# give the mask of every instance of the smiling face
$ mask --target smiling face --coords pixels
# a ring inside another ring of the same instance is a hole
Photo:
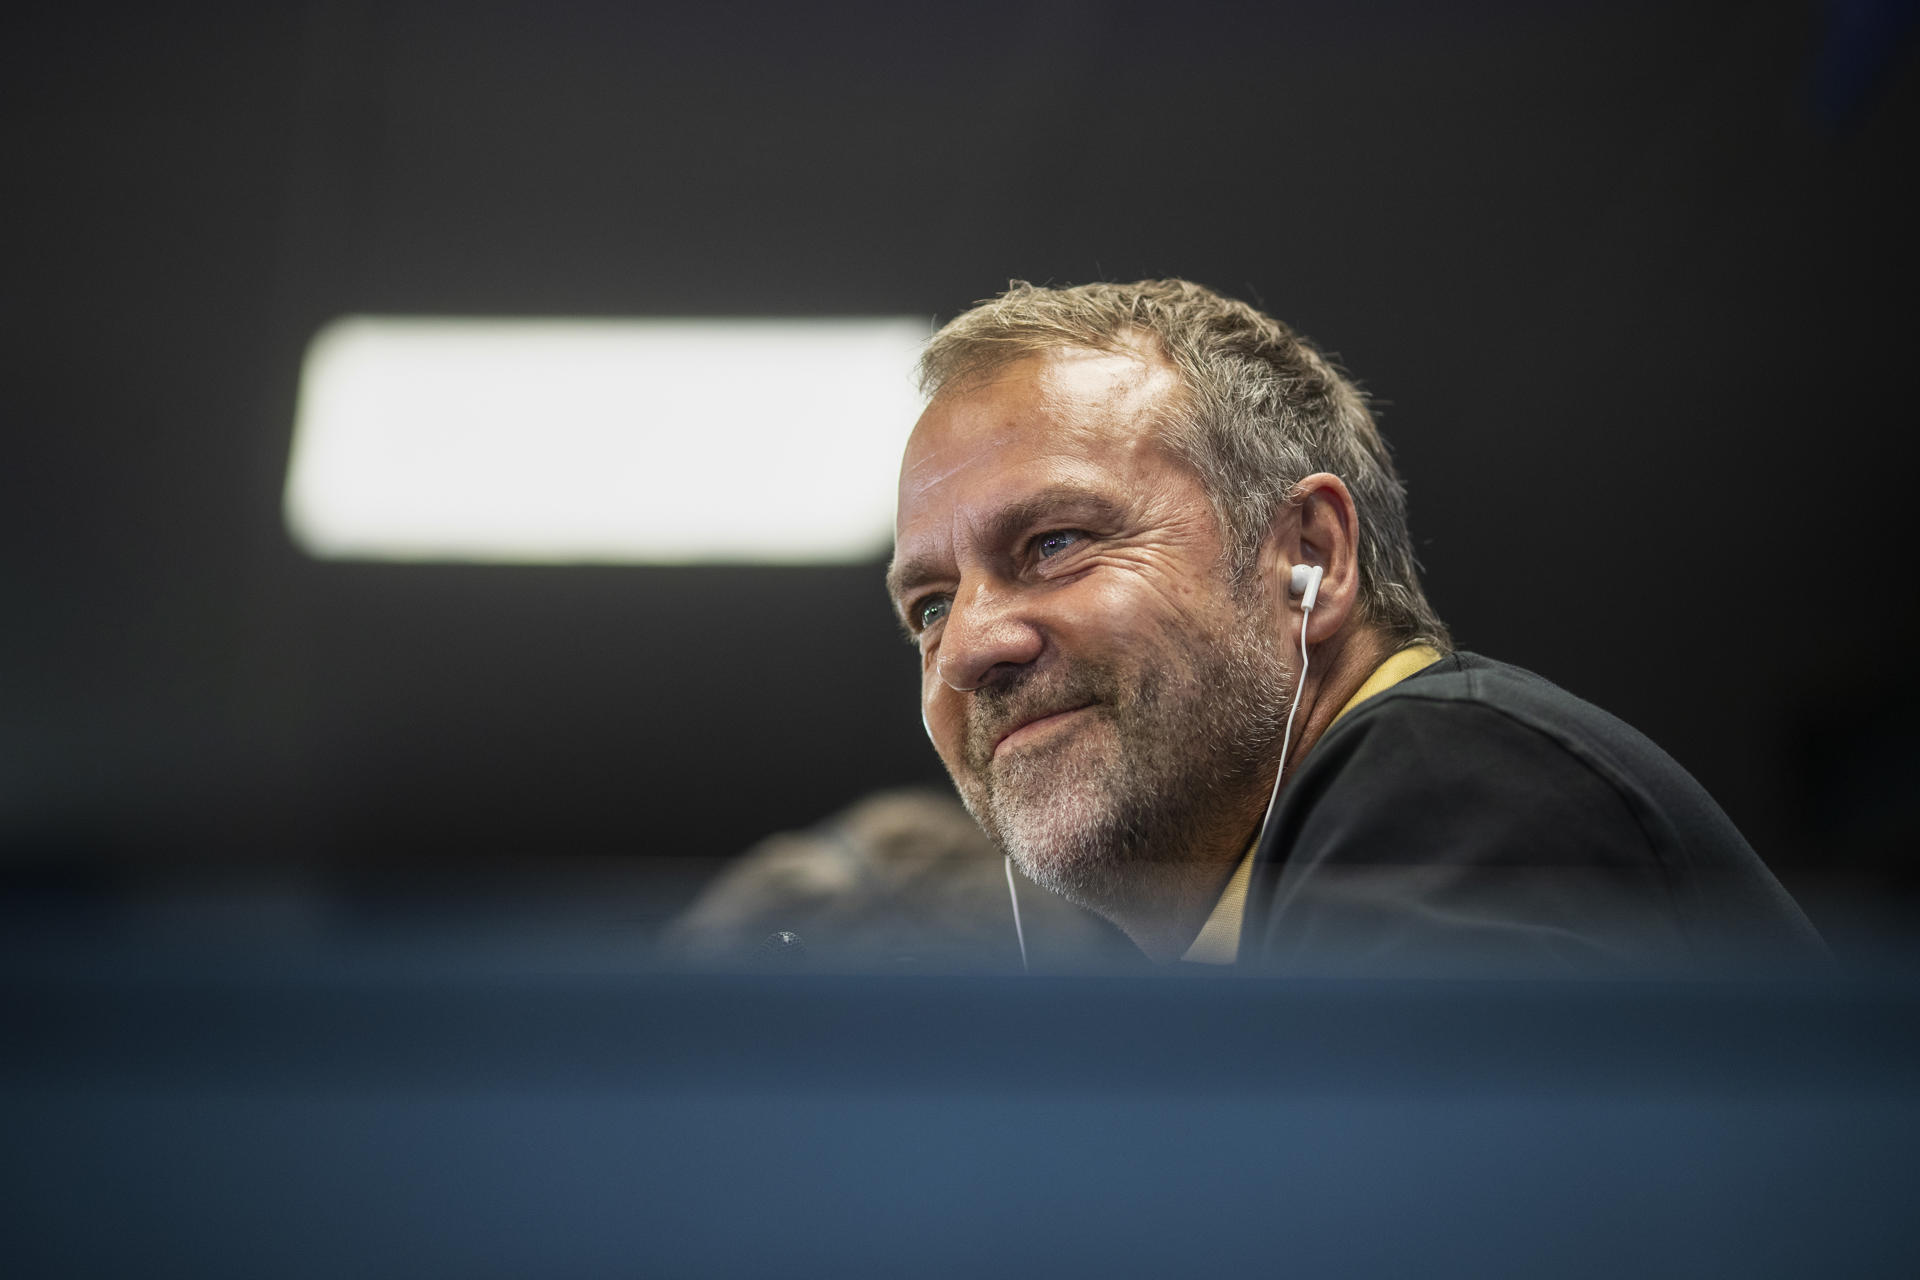
[[[1271,600],[1236,601],[1228,590],[1219,525],[1198,479],[1159,445],[1155,429],[1179,383],[1170,368],[1133,355],[1066,350],[1018,361],[982,384],[939,395],[917,424],[903,461],[891,592],[922,656],[922,708],[928,732],[974,817],[1034,880],[1096,908],[1127,892],[1130,866],[1188,861],[1202,848],[1239,853],[1257,825],[1273,775],[1291,673],[1278,657]]]

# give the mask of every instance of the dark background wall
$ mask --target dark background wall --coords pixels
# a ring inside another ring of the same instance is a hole
[[[1916,675],[1907,469],[1920,113],[1909,3],[715,5],[330,3],[70,5],[3,19],[6,460],[0,471],[0,844],[12,884],[138,886],[203,874],[298,873],[321,894],[410,878],[428,896],[599,866],[670,908],[711,860],[887,784],[940,777],[914,714],[915,663],[887,617],[877,565],[803,570],[402,566],[311,562],[289,543],[278,511],[300,358],[311,333],[336,314],[947,316],[1015,276],[1061,283],[1179,273],[1262,303],[1336,352],[1377,396],[1408,481],[1433,598],[1465,646],[1534,668],[1640,725],[1701,777],[1822,920],[1896,921],[1914,898]]]

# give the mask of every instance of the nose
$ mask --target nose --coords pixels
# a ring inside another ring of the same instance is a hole
[[[983,585],[955,597],[941,631],[936,667],[940,681],[957,692],[967,692],[999,682],[1038,659],[1046,643],[1040,628],[1022,611],[1018,598]]]

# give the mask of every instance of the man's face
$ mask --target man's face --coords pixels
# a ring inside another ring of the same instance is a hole
[[[1036,881],[1084,901],[1098,901],[1124,883],[1127,863],[1188,857],[1198,840],[1245,842],[1258,820],[1272,776],[1291,674],[1277,655],[1270,598],[1233,600],[1226,581],[1221,531],[1198,479],[1160,446],[1154,429],[1179,383],[1170,368],[1129,355],[1068,350],[1020,361],[983,384],[938,397],[917,424],[903,460],[891,591],[922,656],[922,708],[928,732],[974,817]]]

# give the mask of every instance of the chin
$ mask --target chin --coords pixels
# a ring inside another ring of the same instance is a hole
[[[1004,846],[1018,867],[1032,882],[1083,905],[1093,905],[1109,877],[1112,854],[1110,845],[1097,832],[1052,821],[1009,823],[1004,836]]]
[[[1109,771],[1083,757],[1040,775],[1037,769],[1023,768],[981,797],[963,797],[978,822],[1030,880],[1083,906],[1097,908],[1108,896],[1136,841],[1129,839],[1128,824],[1118,819]]]

